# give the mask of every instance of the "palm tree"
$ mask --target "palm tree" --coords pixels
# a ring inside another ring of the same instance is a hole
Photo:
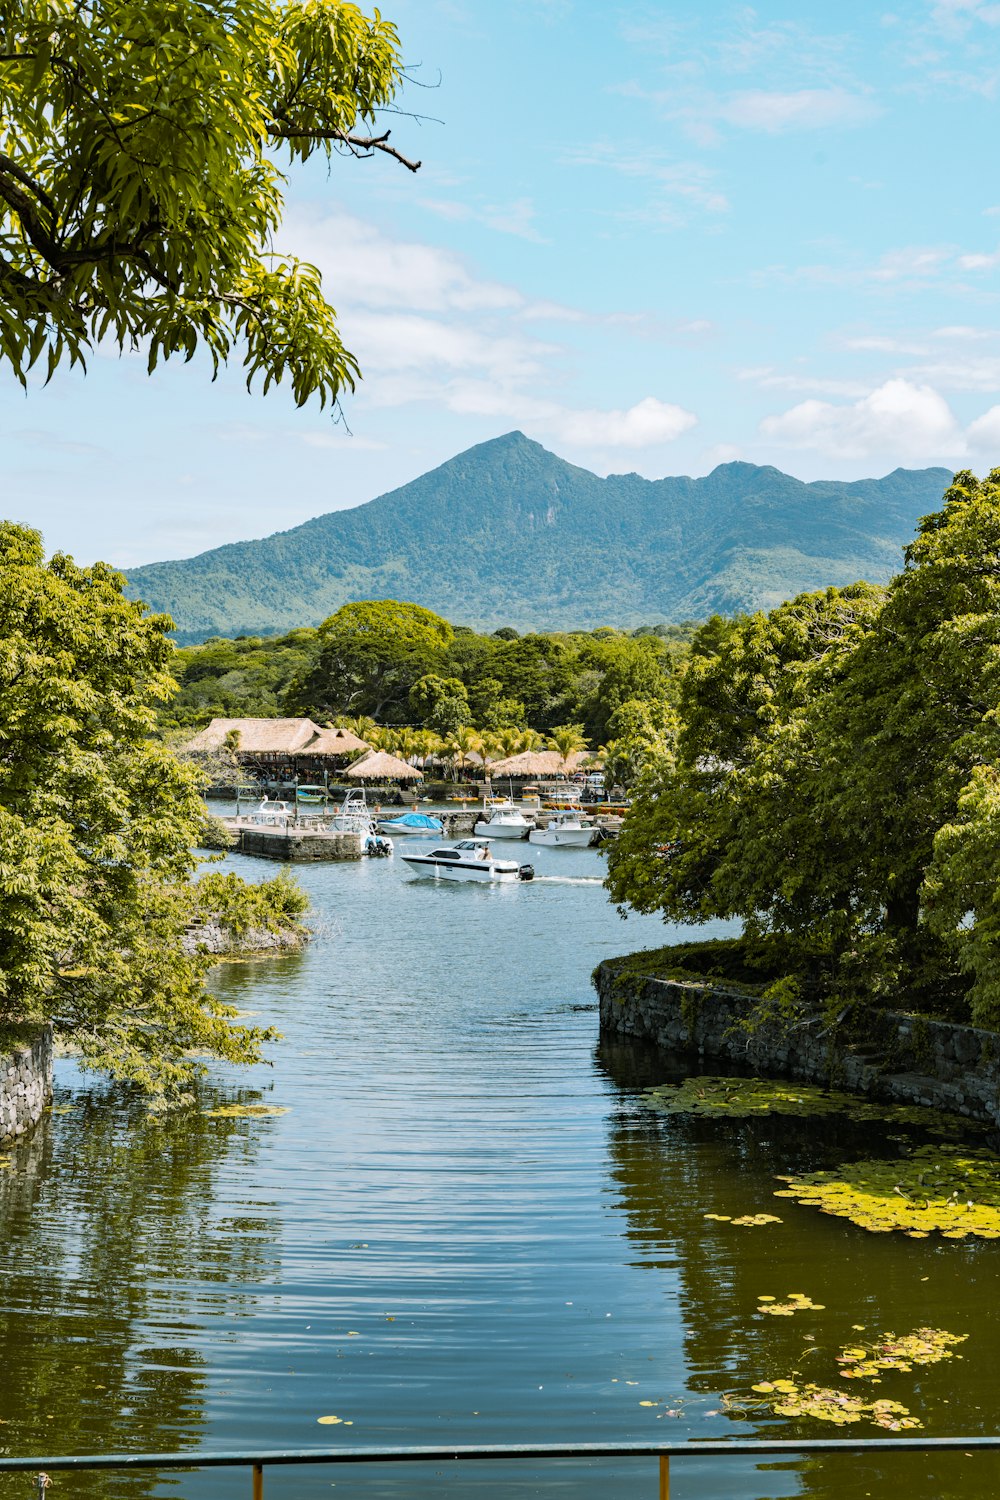
[[[329,721],[330,727],[345,729],[370,744],[374,743],[372,736],[379,734],[378,726],[373,719],[366,716],[353,717],[345,715],[339,715]]]
[[[462,726],[445,742],[445,748],[457,770],[463,770],[471,753],[480,749],[482,741],[477,731],[470,726]]]
[[[523,732],[513,727],[504,727],[495,732],[495,741],[504,758],[511,756],[523,748],[522,744]]]
[[[414,732],[415,755],[420,759],[421,770],[426,772],[427,761],[439,755],[443,744],[440,737],[431,730],[423,729]]]
[[[417,731],[408,726],[402,726],[395,734],[395,753],[408,762],[412,761],[419,753],[419,743]]]
[[[528,728],[518,732],[515,748],[515,752],[533,752],[542,749],[545,742],[542,735],[535,730]]]
[[[559,754],[563,763],[562,768],[564,773],[568,772],[570,759],[575,753],[587,748],[588,742],[582,731],[582,724],[557,726],[552,732],[548,741],[548,747]]]
[[[503,744],[502,732],[488,731],[480,734],[480,752],[483,757],[485,769],[488,771],[492,761],[496,760],[509,753]]]

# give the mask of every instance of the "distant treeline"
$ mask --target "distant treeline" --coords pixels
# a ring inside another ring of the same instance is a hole
[[[181,689],[160,714],[164,729],[201,725],[212,717],[271,717],[306,714],[323,723],[344,717],[373,719],[384,725],[422,728],[447,737],[463,725],[485,732],[533,729],[544,735],[561,725],[578,724],[592,746],[606,740],[614,713],[629,701],[662,702],[675,698],[678,672],[698,626],[697,622],[646,625],[630,632],[604,627],[590,631],[522,634],[507,626],[487,635],[451,623],[415,604],[380,601],[346,605],[317,628],[299,628],[277,637],[216,638],[177,650],[173,666]]]

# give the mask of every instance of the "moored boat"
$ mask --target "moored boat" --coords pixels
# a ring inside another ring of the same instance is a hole
[[[482,816],[475,823],[475,832],[477,836],[491,838],[526,839],[534,825],[533,819],[526,817],[523,811],[511,800],[486,799]]]
[[[380,832],[402,836],[442,834],[444,826],[441,820],[430,815],[416,812],[410,812],[391,819],[378,819],[377,826]]]
[[[552,847],[585,847],[591,844],[597,830],[593,823],[585,823],[576,811],[555,812],[545,828],[534,828],[529,835],[529,843]]]

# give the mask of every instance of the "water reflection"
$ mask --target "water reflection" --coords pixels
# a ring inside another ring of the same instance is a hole
[[[103,1089],[62,1090],[53,1115],[12,1152],[12,1168],[0,1171],[0,1329],[3,1450],[11,1453],[123,1451],[195,1447],[203,1440],[206,1355],[197,1338],[203,1323],[224,1309],[229,1318],[248,1314],[253,1304],[247,1289],[276,1280],[280,1261],[280,1221],[271,1206],[264,1216],[220,1216],[214,1187],[220,1161],[251,1173],[259,1141],[235,1122],[199,1116],[153,1118],[140,1103]],[[148,1495],[157,1488],[155,1475],[68,1477],[55,1483],[80,1497]],[[24,1495],[28,1481],[14,1475],[0,1478],[0,1495]]]
[[[772,1435],[783,1438],[883,1434],[868,1424],[840,1428],[760,1414],[745,1422],[719,1414],[721,1393],[753,1399],[753,1384],[782,1377],[837,1387],[854,1396],[899,1400],[921,1419],[929,1436],[995,1432],[1000,1400],[1000,1315],[993,1294],[1000,1262],[996,1244],[909,1240],[897,1235],[872,1235],[844,1221],[772,1195],[778,1173],[824,1168],[853,1158],[900,1150],[883,1128],[853,1124],[835,1117],[728,1120],[660,1116],[636,1103],[609,1120],[609,1153],[637,1264],[653,1272],[677,1266],[691,1400],[675,1430],[678,1436]],[[905,1490],[917,1497],[992,1495],[1000,1478],[998,1455],[901,1455],[839,1458],[765,1465],[773,1488],[758,1493],[786,1494],[789,1478],[797,1474],[803,1494],[852,1500]],[[902,1335],[923,1325],[969,1334],[960,1358],[902,1373],[886,1372],[878,1388],[862,1390],[840,1377],[835,1357],[840,1348],[887,1331]],[[603,1046],[599,1064],[626,1093],[684,1075],[685,1061],[621,1046]],[[783,1297],[802,1291],[825,1308],[781,1319],[756,1313],[760,1295]],[[705,1214],[749,1215],[763,1212],[780,1215],[782,1223],[748,1228],[706,1219]]]
[[[258,1119],[179,1118],[160,1122],[81,1081],[70,1063],[60,1062],[61,1101],[71,1104],[17,1151],[17,1172],[0,1177],[0,1442],[19,1452],[597,1440],[736,1433],[751,1426],[708,1416],[723,1389],[741,1389],[801,1358],[805,1331],[831,1347],[854,1321],[904,1331],[922,1322],[971,1334],[965,1359],[919,1373],[911,1403],[936,1431],[991,1426],[1000,1358],[992,1285],[998,1247],[877,1237],[778,1199],[783,1224],[752,1231],[711,1224],[702,1215],[772,1209],[773,1172],[837,1159],[851,1138],[805,1138],[797,1120],[765,1129],[668,1120],[640,1107],[636,1092],[667,1077],[665,1059],[643,1047],[596,1046],[591,967],[607,955],[665,941],[655,919],[621,923],[603,899],[596,853],[538,849],[537,869],[554,880],[488,890],[408,880],[393,862],[302,868],[322,934],[302,955],[223,968],[224,997],[285,1033],[269,1068],[213,1074],[217,1099],[259,1098],[290,1113]],[[330,1493],[369,1500],[572,1495],[577,1500],[655,1493],[655,1465],[633,1464],[403,1472],[278,1471],[267,1477],[267,1500],[315,1500]],[[855,1500],[895,1484],[895,1469],[768,1468],[703,1460],[677,1471],[675,1493],[714,1500],[840,1492]],[[919,1483],[916,1460],[904,1470],[916,1500],[964,1482],[969,1500],[993,1493],[982,1463],[941,1459],[936,1490]],[[59,1479],[51,1498],[166,1494],[169,1479]],[[819,1324],[755,1318],[756,1296],[796,1291],[828,1304]],[[215,1471],[174,1481],[187,1500],[247,1500],[248,1476]],[[274,866],[242,860],[240,870],[268,878]],[[0,1487],[1,1499],[27,1492],[23,1478]],[[684,1402],[682,1419],[663,1417],[663,1402]],[[322,1414],[341,1415],[345,1426],[317,1427]]]

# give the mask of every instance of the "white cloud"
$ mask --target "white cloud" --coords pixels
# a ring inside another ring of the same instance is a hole
[[[648,395],[627,409],[576,408],[544,398],[529,398],[515,390],[504,390],[492,383],[473,380],[456,380],[436,392],[434,396],[453,411],[465,414],[502,418],[536,434],[580,448],[643,448],[671,442],[697,425],[697,416],[679,406]]]
[[[622,146],[616,142],[602,141],[568,151],[563,159],[571,166],[609,170],[622,176],[649,183],[652,195],[643,207],[630,213],[629,217],[679,225],[687,222],[686,209],[695,209],[711,215],[722,215],[729,212],[730,202],[718,188],[716,171],[699,162],[669,160],[655,148]]]
[[[549,429],[566,442],[589,447],[644,447],[672,441],[696,425],[697,419],[694,414],[676,405],[662,402],[650,395],[626,410],[566,410],[549,418]]]
[[[969,425],[967,435],[970,446],[977,450],[987,450],[996,455],[1000,450],[1000,405],[994,406]]]
[[[991,253],[967,253],[959,256],[957,264],[962,270],[993,270],[1000,264],[1000,249]]]
[[[526,322],[614,324],[638,315],[591,315],[550,302],[530,301],[516,288],[478,277],[459,256],[418,242],[396,241],[354,216],[338,213],[321,218],[299,215],[285,227],[297,254],[321,267],[326,295],[342,307],[341,324],[346,343],[363,359],[363,399],[381,409],[432,404],[454,413],[501,419],[556,442],[583,449],[644,449],[671,442],[696,424],[694,413],[648,394],[628,408],[599,409],[553,398],[566,379],[567,347],[531,336]],[[688,319],[671,326],[674,343],[703,339],[712,327],[703,319]],[[324,443],[322,434],[301,439],[312,446]],[[639,320],[634,331],[645,333],[651,320]]]
[[[943,397],[931,387],[893,378],[851,405],[839,405],[812,399],[760,422],[761,436],[792,448],[817,450],[831,456],[856,458],[894,454],[906,462],[956,456],[965,453],[965,441],[955,417]]]
[[[319,217],[293,210],[287,215],[282,232],[282,246],[293,247],[297,257],[316,265],[323,275],[324,293],[335,306],[371,308],[402,307],[424,311],[494,312],[521,307],[526,299],[514,288],[499,282],[477,279],[459,256],[427,244],[390,239],[375,227],[343,212]]]
[[[761,90],[746,91],[717,102],[711,113],[732,126],[774,134],[797,130],[812,130],[863,125],[878,117],[882,111],[870,97],[840,87],[776,92]]]

